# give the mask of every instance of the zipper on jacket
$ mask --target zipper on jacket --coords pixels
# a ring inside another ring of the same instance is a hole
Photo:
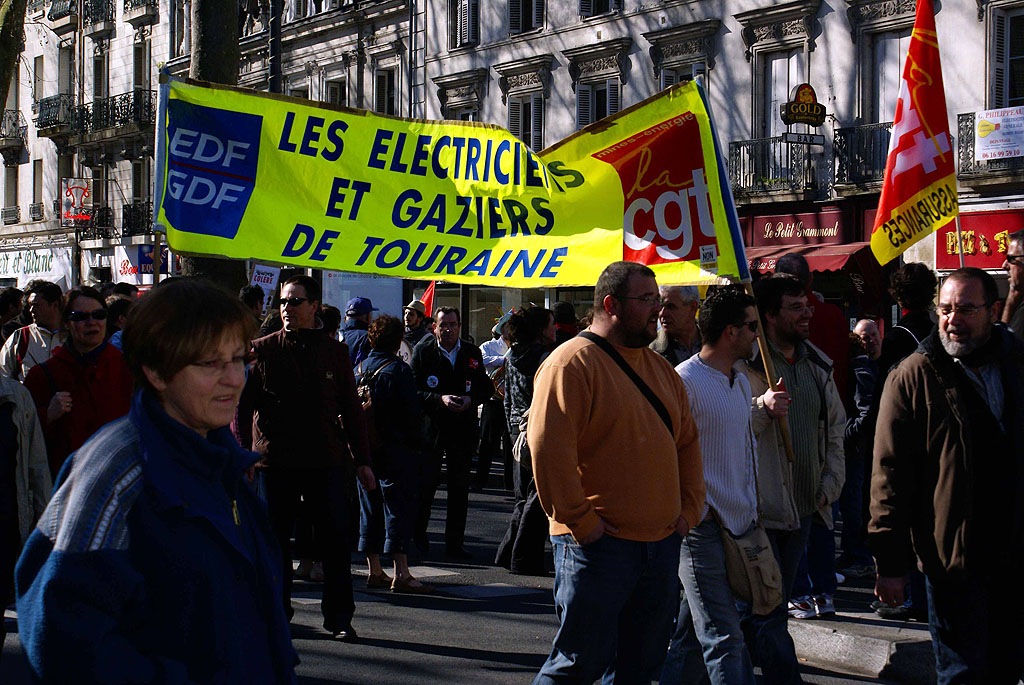
[[[237,505],[237,500],[232,498],[232,511],[234,522],[236,526],[241,526],[239,511]]]

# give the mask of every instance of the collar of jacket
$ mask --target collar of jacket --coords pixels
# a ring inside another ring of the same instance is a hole
[[[369,326],[367,322],[361,320],[351,319],[346,319],[342,330],[368,330]]]
[[[925,355],[936,370],[939,383],[943,388],[954,388],[965,375],[951,355],[948,354],[943,346],[937,329],[920,343],[917,352]],[[1009,360],[1016,342],[1016,337],[1001,325],[992,325],[990,340],[979,350],[974,354],[984,353],[988,361],[997,363],[1002,369]]]
[[[824,355],[819,349],[807,340],[803,340],[798,343],[795,349],[797,360],[807,357],[810,362],[818,366],[828,374],[833,370],[833,364]],[[758,346],[753,357],[749,360],[748,364],[752,369],[757,370],[763,377],[764,367],[761,357],[760,346]],[[769,349],[778,357],[785,358],[775,345],[765,336],[765,342]]]

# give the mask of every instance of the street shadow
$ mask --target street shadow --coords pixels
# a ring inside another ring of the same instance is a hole
[[[547,654],[526,654],[515,652],[503,652],[488,650],[423,643],[414,643],[376,638],[368,638],[359,640],[361,645],[399,650],[430,655],[490,662],[499,662],[521,667],[525,670],[538,670],[547,658]]]

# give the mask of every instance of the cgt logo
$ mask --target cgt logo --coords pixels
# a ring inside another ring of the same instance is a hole
[[[168,104],[168,168],[164,206],[167,217],[177,230],[232,239],[236,235],[255,185],[258,162],[262,117],[257,115],[216,109],[173,100]]]
[[[612,165],[621,179],[625,201],[623,227],[623,259],[648,264],[698,260],[710,264],[716,259],[717,249],[714,224],[700,146],[693,143],[700,140],[699,126],[694,116],[688,113],[654,126],[593,155],[597,159]]]

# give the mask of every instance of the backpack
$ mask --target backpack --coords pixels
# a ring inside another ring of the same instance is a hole
[[[385,369],[397,360],[389,360],[383,364],[371,374],[363,374],[357,384],[356,390],[360,401],[366,426],[369,447],[371,452],[375,451],[379,446],[380,440],[376,429],[372,397],[373,383],[376,377]]]

